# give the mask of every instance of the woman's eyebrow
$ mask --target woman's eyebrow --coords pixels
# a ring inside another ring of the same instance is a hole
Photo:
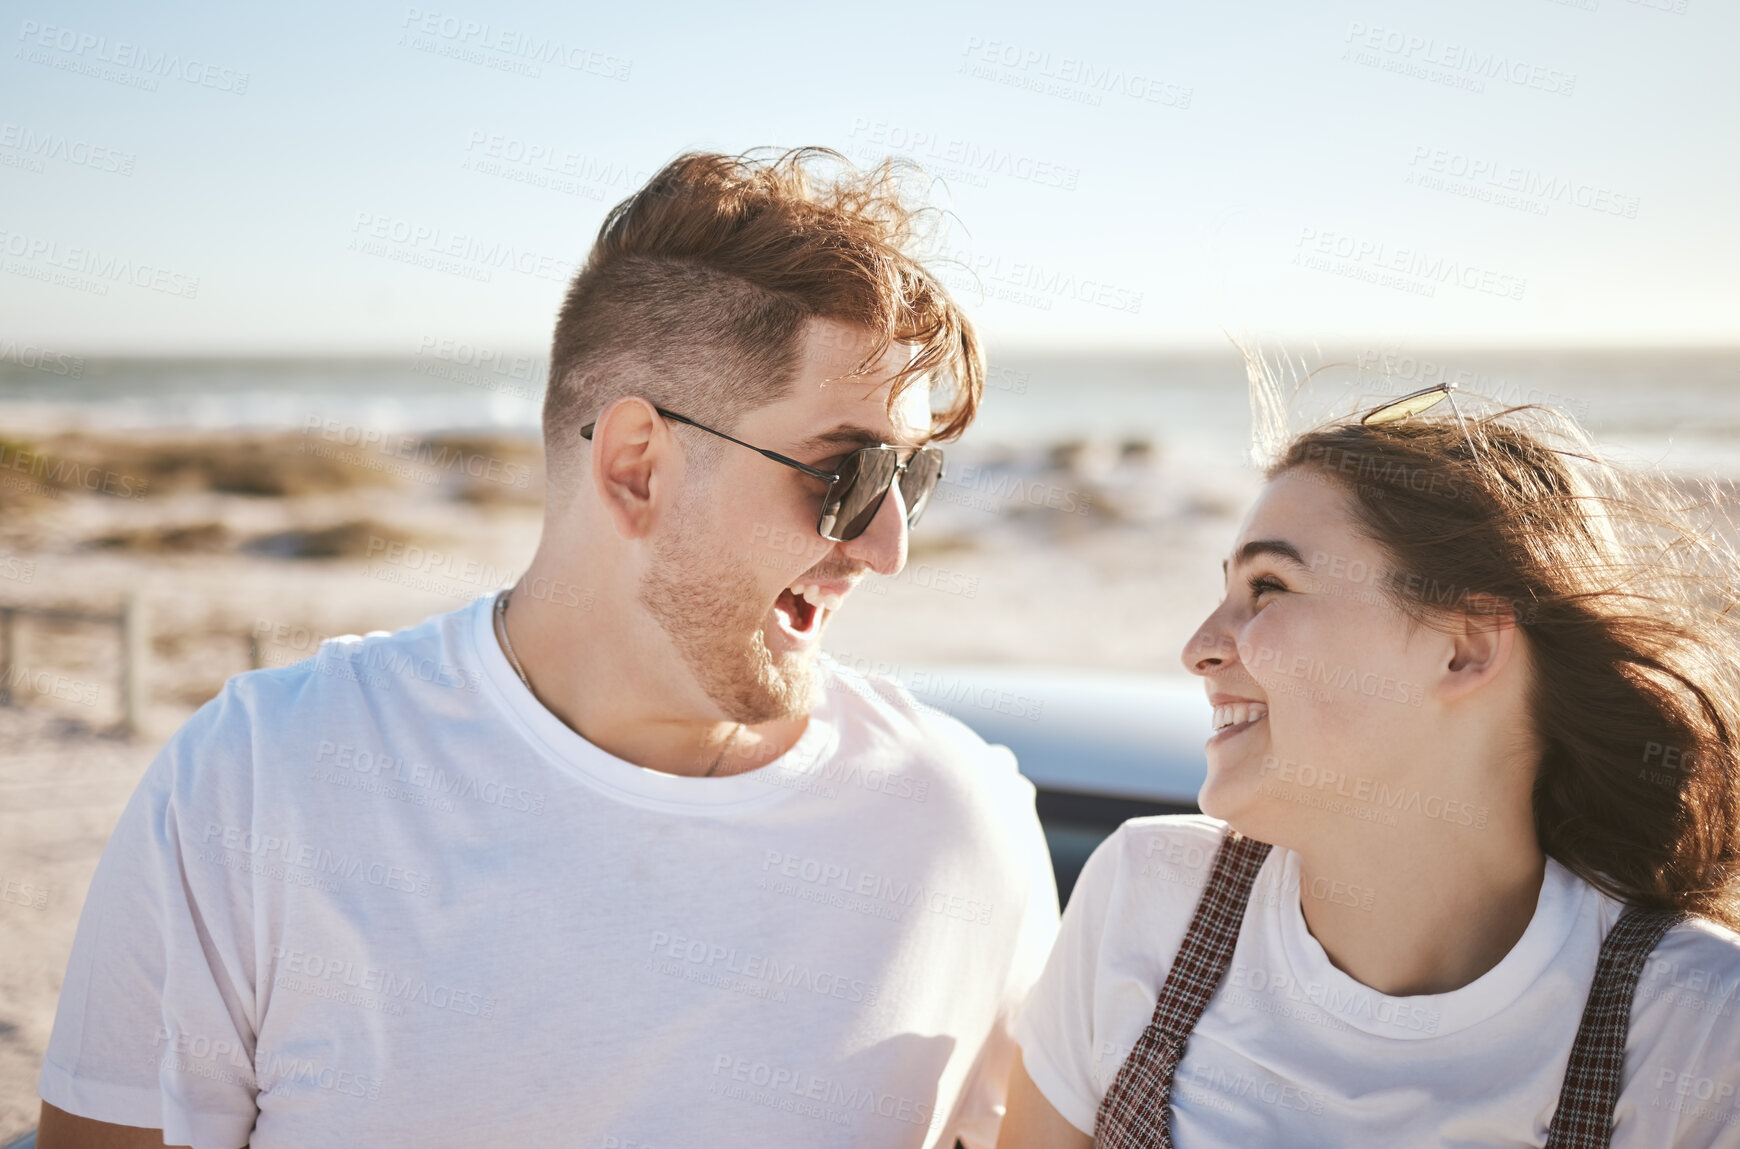
[[[1303,568],[1309,569],[1299,550],[1287,541],[1278,539],[1260,539],[1249,541],[1239,548],[1232,561],[1234,565],[1241,565],[1260,555],[1269,554]],[[1223,577],[1228,571],[1229,567],[1227,562],[1223,561]]]

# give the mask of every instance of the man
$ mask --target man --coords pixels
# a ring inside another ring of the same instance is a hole
[[[820,1146],[991,1146],[1001,1116],[1011,1014],[1040,970],[1057,925],[1056,898],[1032,792],[1011,758],[885,681],[857,678],[818,654],[819,635],[862,576],[902,569],[909,525],[938,476],[937,448],[971,422],[982,389],[983,361],[969,322],[903,247],[913,222],[888,171],[817,179],[818,152],[770,160],[687,154],[611,213],[560,311],[544,415],[549,498],[541,547],[516,587],[405,631],[336,640],[299,665],[236,677],[171,740],[146,775],[104,853],[79,929],[42,1078],[42,1147],[167,1144],[212,1148],[345,1145]]]

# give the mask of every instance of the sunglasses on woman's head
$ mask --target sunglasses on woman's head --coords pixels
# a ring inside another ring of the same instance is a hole
[[[1364,414],[1359,420],[1362,425],[1379,425],[1403,420],[1420,413],[1447,399],[1467,442],[1473,460],[1478,463],[1482,460],[1453,397],[1456,386],[1452,381],[1416,391],[1379,406]]]
[[[850,452],[831,473],[745,442],[679,414],[655,406],[661,416],[707,432],[828,483],[817,524],[817,532],[828,541],[849,541],[861,535],[874,519],[891,487],[898,481],[905,506],[907,526],[915,525],[944,473],[943,451],[930,447],[904,448],[883,444]],[[581,428],[580,435],[590,441],[596,424],[590,423]],[[907,449],[913,453],[904,461],[898,456]]]

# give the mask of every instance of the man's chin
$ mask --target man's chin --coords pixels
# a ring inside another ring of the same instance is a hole
[[[750,607],[762,592],[753,579],[712,563],[702,538],[693,535],[682,542],[669,539],[640,592],[639,601],[668,637],[698,686],[728,720],[754,725],[807,715],[816,701],[815,663],[819,625],[802,628],[818,632],[794,643],[768,632],[778,624],[771,609]]]
[[[814,649],[789,651],[776,656],[769,651],[764,635],[758,633],[739,662],[736,674],[699,674],[710,695],[730,720],[751,726],[805,716],[814,709],[819,691]]]

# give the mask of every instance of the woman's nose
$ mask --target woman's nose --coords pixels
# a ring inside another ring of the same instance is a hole
[[[1181,654],[1181,660],[1186,670],[1193,674],[1204,676],[1217,670],[1236,657],[1236,645],[1231,635],[1218,626],[1218,610],[1194,633]]]

